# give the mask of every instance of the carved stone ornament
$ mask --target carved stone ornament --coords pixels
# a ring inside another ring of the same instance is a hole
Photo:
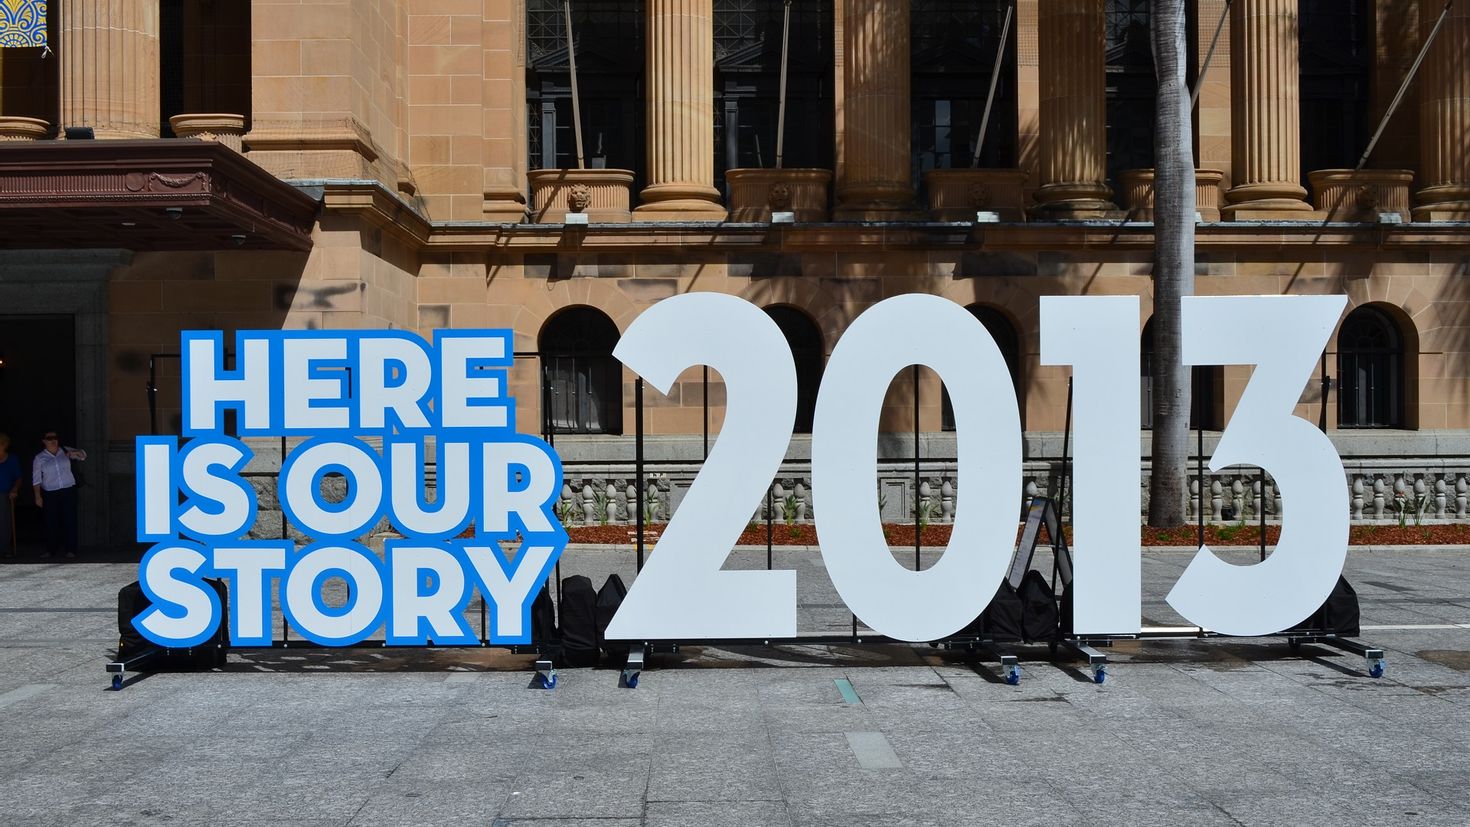
[[[784,183],[775,183],[769,188],[768,203],[773,211],[789,211],[792,203],[792,194],[790,186]]]
[[[591,203],[591,197],[590,188],[585,184],[579,183],[572,186],[567,196],[567,202],[570,212],[581,213],[587,210]]]
[[[982,183],[974,183],[968,189],[968,194],[971,205],[977,209],[982,209],[990,205],[991,195],[989,187]]]

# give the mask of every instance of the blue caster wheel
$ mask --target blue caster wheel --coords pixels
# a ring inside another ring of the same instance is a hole
[[[624,681],[625,688],[633,689],[637,688],[639,681],[639,675],[635,673],[635,674],[625,676]]]
[[[559,678],[555,675],[551,675],[543,681],[547,689],[555,689]]]
[[[1369,676],[1376,679],[1382,677],[1386,670],[1386,661],[1381,659],[1377,659],[1369,662]]]
[[[1021,671],[1019,667],[1012,666],[1007,668],[1004,675],[1004,679],[1007,684],[1012,686],[1019,685],[1021,678]]]
[[[1096,684],[1104,684],[1107,674],[1105,666],[1098,666],[1093,671],[1093,682]]]
[[[111,688],[114,690],[121,690],[124,680],[123,675],[119,673],[112,676],[111,683]]]

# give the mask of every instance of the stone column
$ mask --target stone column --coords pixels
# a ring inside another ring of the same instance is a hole
[[[843,58],[839,109],[842,115],[837,151],[837,219],[893,220],[916,216],[915,194],[912,186],[910,81],[909,0],[840,0],[843,27],[841,47]]]
[[[66,127],[92,126],[97,138],[134,139],[159,137],[160,119],[159,34],[159,0],[61,0],[61,126]]]
[[[1226,219],[1311,219],[1314,215],[1301,185],[1299,63],[1297,0],[1238,0],[1231,6],[1232,160],[1232,188],[1225,194],[1229,204],[1221,211]]]
[[[647,103],[648,183],[641,195],[642,204],[636,210],[636,220],[723,220],[726,215],[714,185],[713,0],[648,0],[647,27]]]
[[[1452,9],[1421,67],[1419,83],[1421,152],[1420,179],[1425,186],[1416,194],[1419,205],[1414,211],[1414,220],[1470,220],[1470,69],[1470,2],[1459,0]],[[1425,38],[1443,8],[1438,2],[1420,2],[1421,35]]]
[[[1118,209],[1110,201],[1111,191],[1106,184],[1105,4],[1099,0],[1045,0],[1039,4],[1040,120],[1040,161],[1042,184],[1035,194],[1038,214],[1051,217],[1090,217]]]

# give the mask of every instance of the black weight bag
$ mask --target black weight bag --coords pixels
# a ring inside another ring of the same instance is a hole
[[[600,658],[596,612],[597,595],[589,578],[583,575],[574,575],[562,579],[560,597],[560,625],[563,665],[570,667],[587,667],[596,666]]]
[[[1022,612],[1022,631],[1026,642],[1052,642],[1058,639],[1060,624],[1057,602],[1052,587],[1043,574],[1035,569],[1026,571],[1017,593]]]
[[[560,636],[556,621],[555,605],[550,595],[548,582],[544,582],[533,601],[531,609],[531,642],[538,655],[550,657],[554,660],[559,654]]]
[[[1002,581],[993,599],[982,613],[976,623],[972,623],[981,637],[998,642],[1014,642],[1022,640],[1024,631],[1022,602],[1016,590],[1011,587],[1008,582]]]
[[[598,641],[604,653],[611,659],[626,659],[630,647],[627,642],[609,642],[606,638],[606,631],[627,593],[627,589],[619,575],[615,573],[609,575],[597,593],[595,607],[596,626]]]
[[[1346,637],[1354,637],[1360,635],[1360,612],[1356,592],[1344,577],[1340,576],[1324,604],[1310,616],[1286,632],[1326,633]]]
[[[229,646],[229,610],[228,589],[222,580],[207,578],[203,581],[217,592],[221,608],[220,622],[209,639],[197,646],[188,648],[160,648],[143,636],[133,624],[132,620],[153,605],[136,580],[118,591],[118,623],[119,639],[117,660],[125,661],[152,650],[158,650],[158,658],[153,662],[157,668],[191,668],[206,669],[225,665]]]

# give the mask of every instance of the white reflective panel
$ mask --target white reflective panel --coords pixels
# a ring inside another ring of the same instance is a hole
[[[1237,464],[1261,466],[1274,478],[1282,501],[1283,523],[1279,542],[1265,562],[1237,567],[1221,560],[1204,545],[1169,594],[1166,601],[1191,622],[1228,635],[1263,635],[1289,628],[1315,612],[1330,594],[1345,563],[1350,515],[1345,475],[1339,455],[1325,434],[1292,413],[1345,306],[1344,296],[1232,296],[1228,297],[1186,297],[1183,301],[1183,355],[1185,364],[1244,364],[1257,366],[1210,462],[1212,472]]]
[[[832,352],[818,396],[813,427],[812,448],[814,510],[823,558],[835,586],[855,615],[880,634],[911,641],[935,640],[956,632],[975,619],[995,593],[1013,550],[1021,492],[1021,437],[1018,407],[1006,361],[985,328],[971,313],[947,299],[913,293],[889,298],[870,308],[854,321]],[[949,548],[930,569],[910,572],[894,560],[883,535],[877,500],[877,436],[882,402],[893,375],[915,363],[937,370],[948,389],[955,413],[960,490]]]
[[[1140,421],[1140,308],[1137,296],[1041,297],[1041,363],[1073,365],[1075,463],[1073,467],[1073,630],[1079,634],[1137,634],[1141,624],[1141,510]]]
[[[642,313],[621,337],[613,355],[665,394],[683,370],[705,364],[718,372],[726,387],[727,406],[723,427],[704,464],[606,632],[609,639],[659,640],[699,637],[722,638],[789,637],[796,634],[796,573],[792,571],[720,571],[721,565],[765,493],[785,453],[795,419],[797,386],[793,356],[779,327],[762,310],[740,298],[714,293],[691,293],[665,299]]]

